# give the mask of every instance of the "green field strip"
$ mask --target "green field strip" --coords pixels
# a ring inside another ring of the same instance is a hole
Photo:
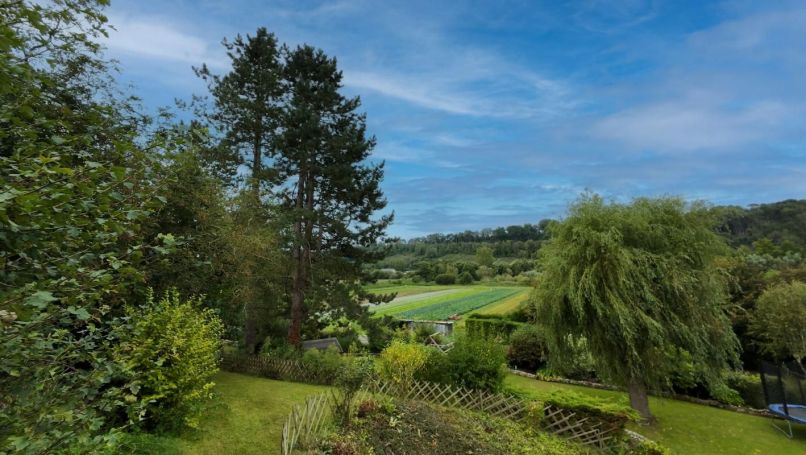
[[[421,300],[404,302],[396,305],[394,301],[375,308],[373,313],[380,316],[389,314],[398,315],[401,313],[414,310],[421,307],[427,306],[440,305],[447,302],[485,292],[485,288],[472,287],[468,288],[459,288],[459,292],[455,293],[443,294],[430,298]]]
[[[472,295],[458,297],[458,296],[443,302],[435,303],[426,306],[424,305],[398,314],[403,317],[417,319],[425,319],[440,320],[445,319],[455,314],[463,314],[509,297],[521,291],[519,288],[499,288],[497,289],[489,289],[483,292]]]
[[[458,286],[442,285],[379,285],[375,284],[364,287],[367,292],[370,292],[376,294],[387,294],[396,293],[397,297],[401,297],[432,292],[455,288]]]
[[[523,290],[508,298],[495,302],[489,304],[476,310],[475,313],[481,314],[500,315],[509,313],[517,309],[521,303],[526,301],[530,294],[530,288],[524,288]]]

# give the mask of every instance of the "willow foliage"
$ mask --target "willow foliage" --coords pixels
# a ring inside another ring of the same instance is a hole
[[[714,264],[714,258],[725,252],[725,242],[713,232],[708,209],[702,204],[688,204],[678,198],[638,199],[629,204],[607,203],[598,195],[584,195],[571,206],[569,216],[553,228],[552,238],[540,253],[544,273],[534,296],[538,320],[547,328],[549,348],[556,361],[570,354],[581,339],[587,340],[598,375],[623,385],[634,379],[650,386],[663,386],[681,351],[687,351],[706,382],[716,380],[718,372],[736,359],[738,345],[724,311],[726,300],[724,275]]]

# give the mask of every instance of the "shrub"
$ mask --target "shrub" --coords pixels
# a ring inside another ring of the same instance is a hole
[[[149,428],[175,429],[184,425],[195,427],[204,402],[211,397],[214,384],[210,379],[217,371],[218,353],[221,348],[222,323],[210,309],[201,309],[201,299],[181,300],[177,290],[167,292],[157,303],[153,298],[153,294],[149,293],[145,307],[126,309],[131,322],[122,335],[114,356],[129,379],[128,389],[131,393],[124,398],[130,404],[128,408],[128,419],[136,425],[143,423]]]
[[[712,398],[722,403],[735,406],[742,406],[744,402],[738,391],[734,390],[726,384],[720,382],[709,387],[709,391]]]
[[[746,405],[756,408],[765,408],[765,402],[760,378],[758,374],[753,374],[741,371],[729,371],[724,375],[724,380],[728,387],[737,391]]]
[[[300,358],[301,352],[297,347],[287,342],[287,338],[275,338],[267,337],[261,347],[261,353],[270,357],[289,360],[295,360]]]
[[[497,391],[501,389],[506,373],[506,359],[504,347],[490,340],[473,338],[467,336],[458,338],[451,350],[444,354],[434,348],[429,350],[427,367],[421,375],[423,379],[470,388]]]
[[[473,283],[474,280],[472,275],[468,272],[464,272],[459,275],[458,279],[458,283],[460,284],[464,284],[465,285]]]
[[[343,360],[342,356],[336,347],[330,346],[327,350],[321,351],[318,349],[310,349],[305,351],[302,356],[302,361],[306,370],[316,374],[316,381],[325,384],[330,384],[336,379],[343,365]]]
[[[418,344],[405,343],[395,339],[389,346],[380,353],[375,364],[376,370],[380,377],[384,379],[392,382],[406,389],[411,385],[415,375],[425,364],[428,355],[426,346]]]
[[[435,281],[436,284],[445,285],[451,285],[456,283],[456,275],[447,273],[445,274],[441,274],[436,276]]]
[[[490,315],[472,314],[466,318],[466,326],[468,335],[474,338],[498,338],[507,339],[511,333],[515,331],[522,324],[506,319],[499,315]]]
[[[538,328],[530,324],[522,326],[510,335],[509,342],[509,348],[507,356],[510,364],[520,369],[528,371],[534,371],[545,366],[548,358],[548,353],[544,337]]]
[[[625,403],[621,403],[595,397],[590,395],[577,393],[569,390],[556,390],[543,394],[537,398],[546,403],[564,409],[573,410],[582,417],[588,417],[604,421],[617,427],[622,428],[630,421],[635,421],[639,418],[638,413]]]
[[[345,426],[349,424],[352,413],[352,403],[355,396],[364,384],[371,373],[372,369],[372,363],[371,359],[359,357],[343,361],[340,367],[334,383],[338,387],[339,393],[334,395],[334,407],[335,413],[342,426]]]
[[[628,453],[631,455],[671,455],[671,451],[667,448],[651,440],[645,439],[637,443]]]

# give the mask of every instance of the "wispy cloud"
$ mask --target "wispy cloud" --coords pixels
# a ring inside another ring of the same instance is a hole
[[[203,62],[215,68],[225,68],[229,65],[218,47],[207,39],[182,30],[177,24],[163,18],[152,16],[119,15],[113,14],[108,19],[115,29],[111,31],[108,39],[105,44],[115,54],[126,54],[140,58],[187,65],[198,65]]]
[[[760,102],[744,108],[719,107],[702,98],[685,101],[670,101],[627,109],[611,115],[596,123],[593,128],[594,134],[599,137],[618,141],[632,148],[668,152],[684,152],[702,150],[719,150],[748,145],[768,137],[791,112],[783,104],[776,102]]]

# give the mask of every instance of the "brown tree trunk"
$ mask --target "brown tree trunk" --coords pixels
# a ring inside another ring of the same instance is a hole
[[[296,244],[293,248],[293,260],[291,305],[290,322],[288,334],[288,342],[296,347],[301,344],[301,328],[304,315],[304,301],[307,282],[306,246],[303,240],[303,233],[306,226],[306,221],[303,217],[294,223],[295,239]],[[308,180],[306,171],[302,168],[297,185],[297,192],[295,196],[295,208],[300,212],[306,204],[306,191]]]
[[[257,344],[257,322],[251,312],[250,304],[247,304],[245,309],[244,334],[244,346],[247,354],[254,354]]]
[[[654,416],[650,412],[646,385],[643,380],[636,378],[632,378],[627,384],[631,407],[639,413],[644,424],[652,424],[655,420]]]
[[[252,171],[252,189],[257,199],[259,196],[260,181],[259,176],[261,169],[261,148],[262,144],[261,137],[261,131],[256,131],[253,146]]]
[[[293,274],[293,284],[291,299],[291,318],[288,335],[288,343],[298,347],[301,343],[301,327],[304,314],[303,310],[305,291],[303,271],[301,269],[301,256],[299,253],[299,249],[295,249],[295,262]]]

